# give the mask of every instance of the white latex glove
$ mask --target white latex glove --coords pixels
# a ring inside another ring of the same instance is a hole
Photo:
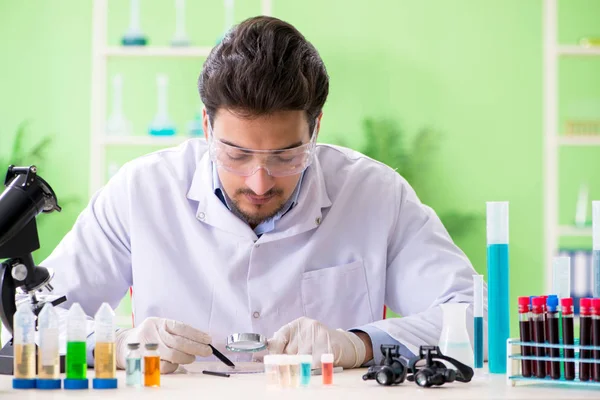
[[[189,364],[195,361],[195,356],[206,357],[212,355],[212,349],[207,345],[211,343],[211,337],[207,334],[181,322],[160,318],[152,317],[146,319],[138,326],[134,328],[118,331],[116,335],[116,358],[117,368],[125,369],[126,363],[126,357],[129,351],[127,347],[128,343],[140,343],[140,349],[143,355],[145,343],[157,343],[160,357],[160,373],[165,374],[174,372],[180,364]]]
[[[334,330],[317,321],[306,317],[302,317],[287,324],[274,334],[273,338],[268,340],[268,349],[270,354],[313,354],[313,365],[320,365],[320,355],[329,352],[334,355],[334,366],[340,366],[344,368],[358,368],[365,362],[366,350],[364,342],[354,333],[341,330]]]

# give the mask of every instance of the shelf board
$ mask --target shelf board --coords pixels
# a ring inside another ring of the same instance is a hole
[[[208,56],[213,47],[171,47],[165,46],[161,47],[157,46],[114,46],[106,48],[105,55],[109,57],[204,57]]]
[[[586,227],[582,228],[574,226],[568,225],[561,225],[559,228],[559,232],[560,236],[583,237],[592,237],[592,227]]]
[[[600,146],[600,135],[560,135],[558,139],[558,144],[565,146]]]
[[[575,45],[562,45],[558,47],[558,51],[559,55],[572,56],[600,56],[600,46],[594,47],[586,47]]]
[[[162,147],[176,146],[180,144],[191,137],[185,136],[167,136],[163,137],[146,135],[147,136],[111,136],[107,135],[102,138],[102,142],[106,145],[119,146],[164,146]]]

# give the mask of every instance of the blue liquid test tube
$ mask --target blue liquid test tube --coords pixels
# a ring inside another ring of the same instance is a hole
[[[592,219],[593,241],[592,263],[593,279],[593,298],[600,298],[600,201],[592,201]]]
[[[307,354],[299,355],[300,359],[300,384],[303,388],[309,386],[311,377],[312,355]]]
[[[487,232],[487,257],[488,279],[488,347],[489,373],[506,374],[507,350],[506,343],[510,334],[509,309],[509,202],[487,202],[487,214],[486,218]]]
[[[473,276],[474,298],[474,308],[473,312],[474,322],[474,368],[483,368],[484,351],[483,344],[484,335],[483,330],[483,276],[477,274]]]

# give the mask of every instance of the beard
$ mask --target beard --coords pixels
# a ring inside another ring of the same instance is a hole
[[[263,195],[268,196],[273,196],[273,201],[279,201],[278,206],[273,209],[273,211],[266,214],[260,212],[263,206],[264,205],[257,205],[258,212],[252,213],[248,213],[241,209],[238,201],[232,199],[225,193],[228,202],[231,206],[231,210],[237,217],[241,219],[253,228],[259,225],[259,224],[272,218],[280,212],[286,206],[287,200],[282,200],[283,191],[280,189],[271,189]],[[236,192],[236,196],[245,194],[256,195],[255,193],[248,189],[238,189]]]

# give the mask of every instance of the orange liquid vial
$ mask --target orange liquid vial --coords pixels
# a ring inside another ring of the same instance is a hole
[[[144,356],[144,385],[147,387],[160,387],[160,356]]]

